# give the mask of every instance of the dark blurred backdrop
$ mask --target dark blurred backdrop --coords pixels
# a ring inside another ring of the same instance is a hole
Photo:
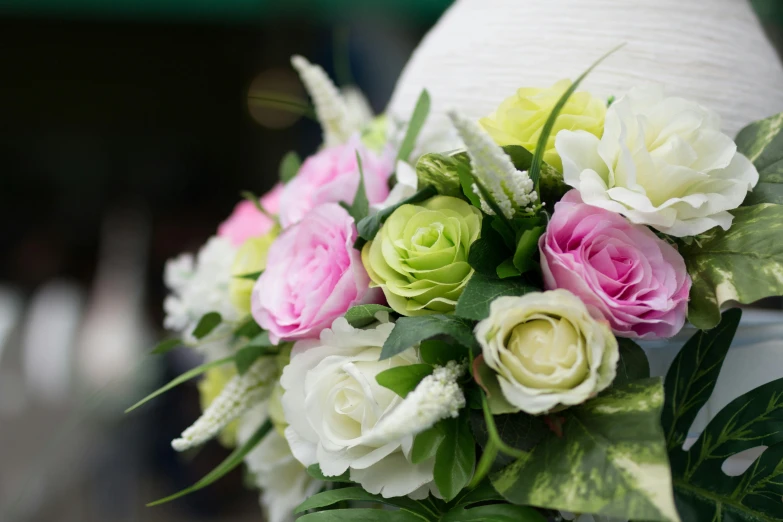
[[[241,472],[201,492],[160,508],[144,509],[143,504],[192,484],[227,454],[216,444],[184,458],[173,454],[168,443],[199,414],[195,388],[184,386],[137,413],[122,418],[123,407],[189,364],[182,354],[138,367],[143,352],[161,332],[163,289],[161,276],[165,259],[200,246],[237,202],[242,188],[262,193],[276,181],[279,159],[289,149],[306,156],[319,144],[318,126],[291,113],[248,106],[247,93],[251,88],[304,96],[288,60],[295,52],[323,65],[341,84],[358,84],[378,113],[383,110],[408,55],[451,0],[16,0],[0,0],[0,520],[78,522],[107,521],[262,520],[254,492],[243,489]],[[783,0],[756,0],[756,6],[774,42],[783,43]]]

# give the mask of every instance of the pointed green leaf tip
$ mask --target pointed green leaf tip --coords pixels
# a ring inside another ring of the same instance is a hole
[[[430,97],[428,92],[425,88],[421,93],[415,106],[414,111],[408,124],[407,130],[398,153],[397,160],[407,161],[412,153],[416,143],[419,134],[428,116],[430,109]]]
[[[301,160],[298,154],[294,151],[290,151],[282,158],[279,170],[279,178],[282,183],[287,183],[293,179],[297,174],[301,166]]]
[[[217,312],[211,312],[206,314],[201,318],[193,331],[193,336],[198,339],[202,339],[211,333],[222,321],[222,316]]]
[[[668,463],[664,435],[660,425],[660,417],[664,394],[660,379],[646,379],[612,387],[594,399],[563,412],[562,437],[550,433],[526,455],[492,477],[493,485],[508,500],[515,504],[526,505],[635,520],[662,522],[680,522],[673,500],[671,473]]]
[[[738,135],[736,140],[738,152],[742,153],[750,159],[756,167],[759,173],[759,181],[752,191],[748,193],[743,205],[751,205],[763,203],[783,204],[783,112],[769,118],[753,123],[742,130]]]
[[[398,395],[404,398],[412,391],[413,391],[423,378],[433,373],[433,367],[428,364],[414,364],[412,365],[394,367],[381,372],[376,375],[376,380],[380,385],[393,391]]]

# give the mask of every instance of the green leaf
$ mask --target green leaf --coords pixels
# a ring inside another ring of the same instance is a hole
[[[546,202],[553,201],[557,201],[572,188],[565,184],[563,178],[562,173],[547,163],[542,161],[539,177],[539,199]],[[533,160],[533,154],[523,147],[516,145],[510,145],[502,147],[517,169],[521,171],[529,171]]]
[[[201,339],[205,337],[215,329],[222,321],[222,316],[217,312],[209,312],[201,318],[193,331],[193,336],[198,339]]]
[[[472,323],[464,319],[450,315],[424,315],[426,316],[402,317],[395,323],[394,328],[384,344],[380,358],[381,360],[389,358],[425,340],[442,335],[448,336],[464,346],[472,348],[477,352],[480,348],[474,337]]]
[[[350,474],[349,470],[338,476],[328,476],[324,475],[320,468],[319,464],[313,464],[307,468],[307,473],[312,477],[325,482],[346,482],[344,483],[352,482],[350,479]]]
[[[357,224],[369,215],[369,202],[366,192],[363,167],[361,158],[358,151],[356,151],[356,158],[357,166],[360,175],[359,182],[353,201],[350,205],[346,204],[343,206],[354,220]]]
[[[232,276],[235,278],[239,279],[243,279],[255,281],[263,274],[263,271],[259,271],[255,272],[245,274]]]
[[[524,231],[519,238],[513,260],[513,264],[518,270],[522,274],[535,268],[539,265],[539,256],[538,243],[539,239],[546,229],[542,226],[538,226]]]
[[[257,210],[265,214],[267,213],[261,204],[259,199],[257,195],[250,191],[245,190],[240,192],[240,195],[246,200],[250,202],[254,205]]]
[[[403,205],[417,203],[425,200],[437,194],[436,190],[430,186],[426,186],[413,195],[396,204],[381,210],[378,212],[363,219],[358,223],[357,228],[359,237],[365,241],[369,241],[373,239],[386,219],[398,208]]]
[[[441,518],[441,522],[546,522],[545,518],[533,508],[526,506],[520,506],[508,504],[492,504],[468,509],[458,508],[450,511]]]
[[[618,338],[619,350],[620,355],[616,377],[614,381],[615,385],[639,379],[645,379],[650,377],[650,369],[649,362],[645,353],[640,346],[630,339],[624,338]]]
[[[563,411],[563,436],[551,432],[528,453],[492,477],[494,487],[508,500],[517,504],[630,519],[661,522],[680,521],[674,503],[664,436],[659,421],[663,398],[663,389],[659,378],[626,383],[609,389],[590,401]]]
[[[357,305],[352,307],[346,312],[344,316],[348,323],[355,328],[360,328],[368,325],[376,321],[375,315],[379,312],[384,312],[393,313],[392,309],[386,306],[375,304],[366,304],[364,305]]]
[[[353,509],[340,509],[321,511],[304,515],[297,519],[297,522],[420,522],[427,519],[403,510],[391,511],[368,508],[355,508]]]
[[[759,173],[759,181],[752,191],[748,193],[743,205],[753,205],[763,203],[783,204],[783,112],[769,118],[754,123],[744,128],[738,135],[736,141],[738,151],[747,156],[756,167]]]
[[[453,502],[453,507],[463,507],[475,504],[493,501],[503,501],[503,498],[494,488],[489,481],[485,481],[474,489],[463,492],[464,494],[456,498]]]
[[[480,238],[471,244],[468,256],[468,263],[478,272],[484,275],[495,277],[497,274],[497,267],[507,259],[511,257],[512,253],[506,246],[502,238],[499,234],[492,226],[492,220],[488,219],[482,219],[482,229]]]
[[[520,296],[538,290],[520,279],[497,279],[478,273],[473,273],[457,303],[455,314],[459,317],[475,320],[482,320],[489,316],[490,303],[500,296]]]
[[[496,415],[493,416],[498,437],[503,443],[512,448],[525,452],[530,451],[551,432],[541,416],[535,416],[522,412],[517,413]],[[489,442],[490,435],[483,411],[471,411],[471,426],[476,441],[484,449]],[[496,458],[496,464],[503,466],[510,464],[515,459],[501,452]]]
[[[164,340],[157,344],[157,346],[151,351],[151,355],[161,355],[165,354],[169,352],[173,349],[183,344],[181,340],[176,338]]]
[[[272,428],[272,421],[266,421],[243,445],[238,447],[225,459],[215,468],[192,486],[177,493],[156,501],[146,504],[150,507],[162,504],[199,490],[217,481],[242,463],[245,456],[249,453],[256,447]]]
[[[411,463],[416,464],[435,457],[438,448],[446,435],[443,428],[443,420],[431,428],[416,435],[413,444],[411,451]]]
[[[709,237],[681,247],[680,251],[685,259],[688,272],[693,280],[688,311],[688,320],[700,329],[708,329],[717,325],[720,319],[720,310],[723,304],[729,301],[749,304],[765,297],[783,295],[783,205],[762,204],[733,210],[734,220],[730,230],[715,229]]]
[[[422,360],[427,363],[433,365],[444,366],[450,361],[460,361],[469,358],[469,352],[464,346],[452,344],[441,340],[427,340],[420,343],[419,353]]]
[[[213,368],[218,367],[233,361],[235,356],[229,356],[224,358],[206,363],[187,371],[160,388],[145,397],[124,411],[128,413],[177,386],[208,371]]]
[[[474,207],[481,209],[481,200],[478,194],[475,193],[473,189],[474,179],[469,161],[467,158],[467,154],[465,154],[466,162],[457,161],[457,172],[463,194],[471,203]],[[458,158],[456,154],[453,158]]]
[[[280,351],[269,338],[268,332],[263,332],[259,334],[246,345],[237,351],[235,355],[235,362],[238,374],[243,375],[261,356],[275,355]]]
[[[238,327],[233,332],[235,337],[242,338],[247,338],[251,339],[258,335],[263,331],[259,325],[255,321],[253,317],[251,316],[244,322]]]
[[[380,385],[393,391],[398,395],[404,398],[412,391],[413,391],[422,379],[433,373],[433,367],[428,364],[412,364],[412,365],[393,367],[381,372],[376,375],[376,380]]]
[[[509,258],[505,260],[498,266],[496,270],[496,274],[497,278],[503,279],[507,279],[517,277],[521,275],[521,272],[514,266],[513,262],[513,258],[509,257]]]
[[[425,88],[421,93],[418,99],[411,117],[404,137],[397,155],[397,160],[407,161],[413,151],[419,134],[427,118],[430,108],[430,97],[428,92]]]
[[[674,359],[665,379],[665,400],[662,415],[662,424],[666,433],[667,447],[670,451],[676,448],[681,448],[698,413],[707,402],[715,386],[724,360],[732,342],[742,314],[740,309],[733,309],[725,312],[718,327],[708,331],[700,331],[693,335]]]
[[[475,444],[470,427],[468,411],[463,409],[458,418],[448,418],[442,421],[445,437],[438,447],[436,454],[434,472],[434,479],[440,493],[447,502],[456,497],[459,492],[467,485],[472,476],[475,464]]]
[[[382,496],[369,493],[360,487],[345,487],[347,488],[334,489],[322,492],[315,495],[306,500],[295,509],[294,514],[299,514],[309,510],[330,506],[343,501],[353,501],[372,502],[384,504],[397,507],[408,512],[419,515],[425,518],[433,514],[418,502],[407,497],[400,497],[386,498]]]
[[[697,333],[680,351],[666,377],[666,405],[662,419],[663,427],[669,435],[669,449],[677,506],[685,520],[726,520],[741,522],[778,521],[783,519],[783,414],[783,378],[762,385],[732,401],[714,416],[696,442],[686,451],[682,449],[682,443],[697,413],[710,397],[741,316],[739,309],[725,312],[719,326],[711,331]],[[760,446],[769,447],[741,476],[729,476],[722,472],[723,461],[737,453]]]
[[[462,189],[458,173],[458,160],[453,157],[435,153],[430,153],[421,156],[416,163],[416,171],[418,182],[418,186],[433,186],[436,190],[438,194],[454,197],[463,197]]]
[[[287,183],[293,179],[297,174],[301,166],[301,160],[298,154],[294,151],[290,151],[283,157],[279,167],[279,178],[282,183]]]
[[[555,105],[540,133],[529,171],[529,175],[537,190],[543,163],[543,157],[546,150],[546,146],[558,116],[569,99],[589,73],[608,57],[626,44],[623,44],[610,51],[595,62],[583,73],[580,75],[564,93]]]

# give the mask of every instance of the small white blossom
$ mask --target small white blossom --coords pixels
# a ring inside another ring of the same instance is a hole
[[[254,363],[245,374],[236,376],[229,381],[220,393],[210,404],[196,422],[185,430],[179,438],[172,441],[172,447],[177,451],[183,451],[202,444],[213,438],[224,429],[227,425],[246,411],[255,404],[267,398],[271,393],[277,372],[277,365],[274,358],[262,358]]]
[[[466,403],[464,395],[457,381],[465,373],[466,365],[452,361],[445,366],[436,368],[432,374],[424,378],[413,391],[408,394],[401,404],[387,415],[381,419],[366,439],[367,444],[375,443],[382,444],[420,433],[432,427],[439,421],[449,417],[456,418]]]
[[[459,135],[465,144],[476,178],[485,188],[505,217],[511,219],[517,211],[531,212],[538,200],[534,185],[527,172],[517,170],[509,157],[477,123],[451,110],[449,116]],[[482,209],[486,214],[494,214],[476,186],[472,189],[480,197]]]
[[[346,142],[351,135],[359,129],[354,128],[355,122],[350,113],[345,100],[324,70],[320,66],[312,64],[302,56],[294,55],[291,59],[292,64],[299,74],[301,79],[313,102],[318,120],[322,127],[324,146],[329,147]]]
[[[232,266],[236,253],[236,248],[225,238],[211,237],[201,249],[196,257],[190,254],[184,254],[167,262],[164,275],[164,281],[171,291],[163,303],[166,314],[164,322],[165,327],[180,334],[187,344],[195,345],[212,359],[227,355],[230,351],[228,341],[232,327],[229,323],[238,321],[240,317],[230,298],[230,285],[232,277]],[[209,312],[219,312],[225,322],[214,330],[205,338],[199,341],[192,336],[192,332],[202,317]]]

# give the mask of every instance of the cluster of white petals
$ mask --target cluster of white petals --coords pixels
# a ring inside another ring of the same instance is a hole
[[[451,110],[448,115],[465,145],[472,164],[474,176],[485,188],[506,218],[511,219],[518,211],[531,212],[538,199],[534,185],[527,172],[517,170],[506,153],[476,122]],[[494,214],[475,184],[473,190],[481,198],[482,210],[489,215]]]
[[[446,366],[437,367],[431,375],[425,377],[412,392],[407,395],[400,405],[379,421],[366,438],[366,442],[385,443],[401,439],[407,436],[414,436],[432,427],[439,421],[448,417],[456,418],[466,403],[464,394],[457,381],[465,372],[467,364],[450,361]]]
[[[354,127],[358,118],[350,112],[344,98],[322,67],[311,63],[302,56],[294,55],[291,59],[292,64],[299,74],[302,82],[311,98],[315,107],[316,116],[323,130],[323,147],[329,147],[341,144],[347,141],[352,134],[359,129]]]
[[[210,358],[219,358],[229,353],[229,339],[231,332],[231,323],[239,320],[238,312],[231,302],[230,293],[230,286],[232,278],[232,267],[236,254],[236,249],[227,238],[211,237],[194,258],[193,254],[183,254],[167,262],[163,279],[171,292],[164,301],[165,327],[180,334],[187,344],[195,345]],[[192,333],[201,318],[209,312],[220,312],[224,322],[202,340],[196,340]]]
[[[181,437],[172,441],[172,447],[177,451],[184,451],[202,444],[219,434],[228,424],[248,410],[253,405],[267,398],[273,389],[278,370],[275,359],[266,357],[258,360],[242,375],[235,376],[226,384],[221,392],[207,407],[197,421],[183,432]]]

